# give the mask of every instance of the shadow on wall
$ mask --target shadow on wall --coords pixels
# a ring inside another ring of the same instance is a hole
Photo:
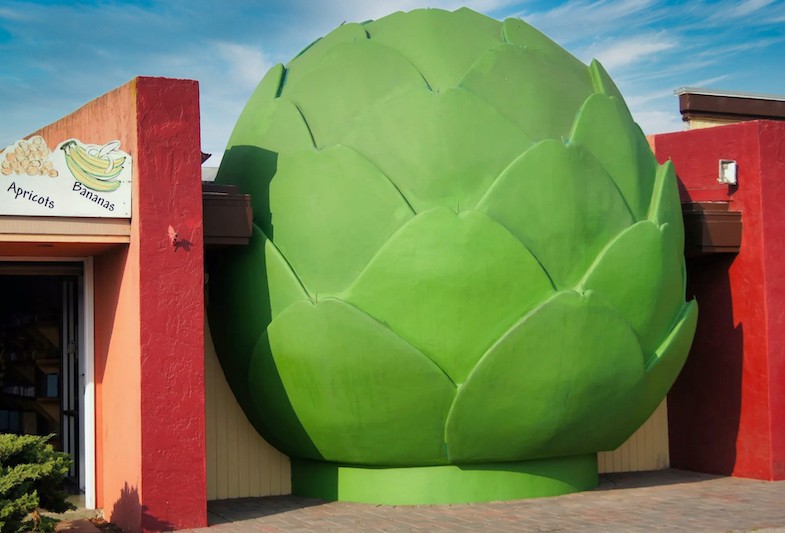
[[[230,183],[238,186],[243,193],[250,194],[254,221],[262,230],[268,238],[273,239],[272,215],[270,205],[270,184],[278,169],[278,153],[254,146],[239,145],[231,147],[227,152],[222,160],[216,180],[217,183]]]
[[[111,515],[109,517],[112,522],[120,527],[125,531],[133,531],[137,529],[139,522],[139,518],[141,515],[141,529],[144,531],[172,531],[177,528],[172,524],[157,518],[147,512],[147,506],[142,505],[140,499],[138,489],[125,483],[119,498],[114,504]]]
[[[684,367],[668,396],[670,454],[672,467],[716,474],[732,475],[736,462],[736,445],[741,413],[741,390],[744,348],[743,344],[744,336],[743,324],[734,325],[729,270],[736,254],[719,255],[687,259],[688,276],[687,297],[695,296],[700,306],[700,315],[693,345]]]
[[[265,376],[262,383],[256,382],[257,389],[253,394],[249,388],[249,376],[252,357],[255,350],[272,353],[265,330],[272,320],[269,290],[266,279],[247,267],[248,262],[258,265],[266,265],[264,238],[273,239],[274,227],[270,205],[270,184],[278,169],[278,153],[254,146],[238,145],[230,148],[224,156],[215,182],[236,184],[243,193],[250,194],[255,227],[251,245],[247,247],[229,247],[207,254],[205,258],[210,281],[207,302],[207,314],[214,344],[222,370],[238,402],[253,426],[272,446],[289,455],[319,460],[322,456],[299,421],[272,357],[260,357],[257,366],[257,375]],[[256,301],[250,306],[243,303],[247,293],[258,295]],[[269,406],[275,406],[273,417]],[[241,266],[239,275],[237,265]]]
[[[94,269],[95,275],[95,338],[94,342],[95,360],[95,378],[98,385],[103,383],[110,343],[115,324],[120,298],[121,288],[126,264],[128,260],[128,248],[121,247],[96,256]]]

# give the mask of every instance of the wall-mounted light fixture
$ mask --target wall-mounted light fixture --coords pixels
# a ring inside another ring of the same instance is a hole
[[[718,182],[724,184],[733,185],[737,185],[737,162],[734,160],[730,160],[720,159],[719,161]]]

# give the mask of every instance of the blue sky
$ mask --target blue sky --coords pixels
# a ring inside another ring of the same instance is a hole
[[[647,134],[682,129],[674,88],[685,86],[785,95],[785,0],[694,1],[610,0],[525,1],[495,0],[175,0],[100,1],[0,0],[0,146],[5,146],[140,74],[195,79],[200,82],[203,150],[220,155],[242,107],[265,71],[277,62],[286,62],[308,43],[345,21],[374,19],[395,11],[426,7],[453,9],[465,6],[499,19],[519,16],[551,37],[585,62],[597,57],[617,82],[639,124]]]

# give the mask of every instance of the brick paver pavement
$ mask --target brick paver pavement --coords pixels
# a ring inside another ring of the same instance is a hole
[[[656,472],[602,475],[599,489],[592,491],[558,497],[476,504],[412,506],[385,506],[324,501],[290,496],[228,500],[210,503],[208,507],[211,527],[192,531],[203,533],[276,532],[499,532],[522,531],[539,532],[572,531],[632,532],[653,530],[722,532],[737,531],[785,531],[785,481],[771,482],[715,476],[674,470]]]

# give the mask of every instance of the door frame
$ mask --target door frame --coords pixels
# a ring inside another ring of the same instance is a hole
[[[96,505],[95,393],[94,326],[94,261],[92,256],[84,257],[68,257],[54,256],[50,257],[6,256],[0,258],[1,262],[59,262],[82,263],[82,273],[78,300],[80,325],[79,330],[79,364],[83,374],[83,392],[80,404],[80,426],[81,430],[79,451],[81,462],[84,467],[84,492],[86,509],[95,509]]]

